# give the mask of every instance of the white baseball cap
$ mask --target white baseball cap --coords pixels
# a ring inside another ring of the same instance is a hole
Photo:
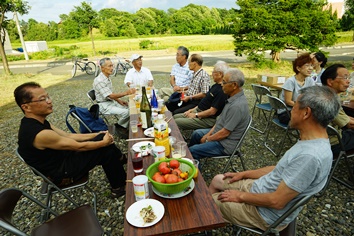
[[[133,62],[133,61],[142,57],[144,56],[137,54],[133,54],[130,59],[131,62]]]

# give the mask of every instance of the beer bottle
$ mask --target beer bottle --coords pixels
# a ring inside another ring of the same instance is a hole
[[[143,129],[146,129],[152,126],[151,119],[151,114],[152,112],[150,104],[147,97],[145,85],[142,88],[142,98],[140,106],[140,115]]]

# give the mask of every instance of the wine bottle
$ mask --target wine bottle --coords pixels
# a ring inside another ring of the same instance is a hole
[[[154,88],[152,92],[151,103],[151,108],[156,109],[158,108],[158,103],[156,95]]]
[[[152,112],[150,104],[147,97],[145,85],[142,88],[142,98],[140,106],[140,115],[143,129],[146,129],[152,126],[151,117]]]

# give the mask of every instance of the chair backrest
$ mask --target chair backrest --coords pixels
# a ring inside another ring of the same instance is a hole
[[[276,231],[275,229],[289,216],[296,210],[300,207],[301,207],[308,203],[312,197],[312,195],[306,195],[301,198],[289,209],[280,217],[272,224],[268,227],[268,229],[261,235],[268,235],[268,234]]]
[[[271,95],[271,94],[270,90],[266,87],[261,85],[253,84],[251,85],[255,94],[256,98],[256,99],[260,104],[261,102],[261,100],[262,96],[267,95]]]
[[[72,133],[76,133],[76,132],[70,123],[69,116],[73,117],[75,119],[79,122],[80,128],[79,127],[80,133],[91,133],[93,132],[91,128],[80,118],[76,111],[76,107],[72,105],[69,105],[70,109],[66,116],[66,124],[68,128]]]
[[[87,95],[88,97],[93,104],[97,103],[96,102],[95,90],[93,89],[89,91],[88,90]]]
[[[339,142],[340,150],[344,151],[345,150],[344,145],[342,141],[341,137],[338,131],[333,127],[329,125],[327,127],[327,132],[328,136],[335,136]]]
[[[247,126],[242,135],[235,148],[232,154],[231,155],[231,156],[235,155],[236,152],[239,151],[243,142],[245,137],[246,137],[247,133],[251,126],[252,122],[252,117],[250,114],[249,119]]]
[[[279,109],[285,109],[289,116],[290,118],[290,114],[286,104],[285,103],[285,102],[278,98],[270,95],[267,95],[269,100],[269,102],[273,110],[275,110],[275,111]]]

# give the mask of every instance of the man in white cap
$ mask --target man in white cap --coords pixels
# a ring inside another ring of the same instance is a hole
[[[142,66],[142,57],[144,56],[137,54],[133,54],[130,59],[134,67],[128,71],[125,78],[124,82],[129,88],[131,85],[138,86],[147,86],[152,87],[153,83],[153,77],[150,70],[147,68]]]

